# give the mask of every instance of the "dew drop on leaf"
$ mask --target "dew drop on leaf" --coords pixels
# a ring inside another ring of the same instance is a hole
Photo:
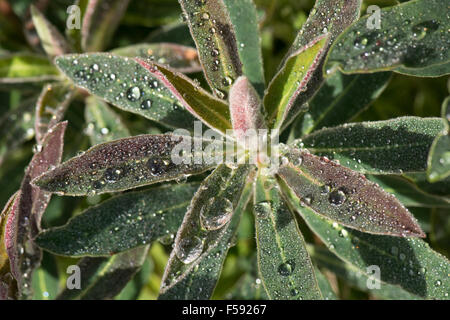
[[[272,204],[268,201],[264,201],[257,203],[254,207],[254,211],[257,217],[265,219],[265,218],[269,217],[270,213],[272,210]]]
[[[339,206],[341,205],[345,202],[346,198],[346,194],[341,190],[333,190],[329,195],[328,199],[331,205]]]
[[[228,199],[222,199],[210,198],[202,207],[200,211],[200,221],[203,228],[209,231],[217,230],[223,227],[226,223],[230,221],[233,213],[233,206],[232,202]]]
[[[188,264],[194,261],[201,255],[203,248],[203,241],[199,237],[195,236],[191,238],[183,238],[178,244],[175,249],[175,253],[179,260],[186,264]]]
[[[295,268],[295,263],[292,261],[287,261],[279,266],[278,269],[278,273],[283,276],[288,276],[292,274]]]

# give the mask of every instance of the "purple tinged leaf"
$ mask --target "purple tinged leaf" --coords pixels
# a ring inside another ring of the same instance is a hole
[[[67,126],[67,122],[61,122],[49,130],[42,143],[33,157],[27,169],[17,198],[18,204],[17,210],[14,210],[14,214],[9,215],[7,225],[7,236],[6,248],[10,261],[12,274],[18,283],[18,298],[26,297],[30,295],[31,280],[34,269],[39,265],[41,257],[41,252],[32,239],[37,235],[40,230],[40,225],[42,216],[52,195],[30,184],[31,180],[43,173],[53,166],[57,165],[61,160],[62,154],[64,133]]]
[[[256,130],[265,126],[262,114],[261,113],[261,103],[258,94],[249,81],[247,77],[241,75],[235,82],[230,90],[229,105],[232,123],[235,135],[238,140],[244,139],[247,130],[252,129]]]
[[[168,134],[164,135],[142,135],[118,140],[94,146],[82,154],[69,160],[52,170],[47,172],[32,182],[44,190],[64,195],[78,196],[89,195],[126,190],[163,181],[180,179],[189,175],[198,174],[214,167],[216,163],[206,163],[206,161],[193,161],[195,152],[192,146],[198,143],[204,147],[212,142],[207,140],[198,141],[188,136],[184,137],[177,135]],[[182,156],[184,163],[176,164],[172,159],[172,152],[185,152],[186,159]],[[211,151],[216,151],[213,146]]]
[[[138,58],[135,60],[153,76],[157,78],[183,105],[190,113],[202,121],[210,127],[223,133],[232,128],[228,106],[225,102],[212,96],[206,91],[187,77],[182,74],[156,63]]]
[[[282,158],[282,165],[279,170],[278,174],[297,196],[303,205],[312,209],[318,214],[326,217],[351,228],[370,233],[397,236],[425,237],[424,233],[408,210],[392,195],[386,192],[376,184],[368,180],[362,175],[327,159],[318,157],[307,152],[292,148],[286,154],[286,158]]]

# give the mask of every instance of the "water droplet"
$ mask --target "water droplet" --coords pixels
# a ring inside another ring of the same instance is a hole
[[[335,206],[339,206],[343,204],[345,202],[346,198],[346,194],[341,190],[333,190],[329,195],[328,199],[330,203],[331,204]]]
[[[282,264],[278,267],[278,273],[283,276],[287,276],[291,275],[295,268],[295,263],[291,260],[288,261]]]
[[[233,213],[233,206],[232,202],[228,199],[222,199],[210,198],[206,203],[200,210],[200,221],[203,228],[210,231],[219,229],[223,227],[226,223],[230,221]]]
[[[131,101],[137,101],[141,96],[141,91],[139,87],[133,86],[135,87],[131,87],[127,92],[127,98]]]
[[[263,201],[258,203],[254,205],[254,211],[257,217],[265,219],[265,218],[269,217],[270,214],[272,210],[272,206],[271,202],[267,201]]]
[[[179,260],[186,264],[188,264],[194,261],[201,255],[203,248],[203,241],[199,237],[195,236],[191,238],[183,238],[178,244],[175,249],[175,253]]]
[[[435,282],[435,286],[438,287],[442,285],[440,284],[442,284],[440,280],[438,280]]]
[[[105,180],[110,183],[114,183],[118,181],[120,178],[122,173],[124,173],[119,169],[109,168],[105,171],[104,176]]]
[[[151,108],[152,104],[152,100],[148,99],[144,101],[143,101],[141,105],[141,109],[146,110]]]

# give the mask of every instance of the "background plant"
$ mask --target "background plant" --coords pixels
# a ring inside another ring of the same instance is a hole
[[[182,17],[191,27],[206,77],[194,73],[195,83],[163,66],[146,69],[148,58],[187,71],[198,71],[197,55],[191,48],[149,44],[116,50],[116,54],[140,56],[143,61],[98,54],[57,59],[57,64],[75,83],[123,110],[143,115],[152,122],[109,107],[103,102],[72,86],[47,59],[28,52],[44,50],[51,57],[67,52],[98,51],[141,41],[148,28],[173,22],[153,32],[149,38],[153,42],[178,42],[193,46],[187,26],[179,21],[181,12],[178,3],[169,1],[131,1],[127,10],[111,0],[107,8],[99,6],[96,1],[80,1],[80,7],[93,6],[92,16],[84,16],[81,32],[67,32],[67,40],[54,30],[64,25],[66,2],[46,4],[55,7],[54,27],[35,9],[31,10],[39,38],[28,28],[22,38],[9,36],[22,27],[18,18],[6,9],[2,17],[3,71],[1,85],[6,88],[3,144],[4,162],[1,169],[4,201],[21,186],[2,212],[2,229],[8,230],[5,217],[18,217],[17,229],[11,242],[7,232],[4,243],[13,243],[8,252],[2,251],[2,275],[11,296],[31,298],[33,285],[35,298],[55,298],[65,275],[65,267],[75,260],[45,253],[39,269],[40,250],[32,240],[40,230],[40,220],[50,195],[30,185],[30,181],[60,162],[65,123],[56,124],[65,117],[69,121],[64,160],[93,144],[144,133],[160,133],[174,127],[193,128],[189,108],[208,125],[224,129],[231,124],[233,117],[227,119],[229,90],[240,74],[246,75],[251,84],[242,79],[243,88],[254,86],[256,94],[263,94],[265,80],[275,76],[263,100],[269,125],[285,125],[282,141],[329,158],[363,174],[397,197],[417,218],[421,227],[429,236],[424,240],[371,235],[349,229],[339,216],[330,216],[335,222],[321,218],[311,211],[319,195],[302,194],[303,190],[293,190],[303,198],[300,204],[287,188],[280,200],[277,189],[262,201],[265,177],[260,176],[256,185],[255,210],[244,201],[233,205],[235,214],[222,231],[209,233],[205,243],[213,249],[199,261],[182,264],[172,253],[166,273],[162,274],[173,239],[193,195],[204,176],[187,178],[179,174],[198,173],[210,168],[178,168],[175,176],[181,184],[166,184],[134,193],[126,193],[105,201],[111,196],[98,193],[122,190],[160,180],[147,177],[132,182],[119,176],[124,172],[133,179],[148,161],[147,157],[131,167],[90,168],[90,173],[99,170],[109,183],[104,186],[81,183],[72,176],[69,188],[54,182],[52,191],[89,196],[85,198],[54,197],[43,217],[43,228],[64,224],[68,217],[83,213],[63,228],[47,231],[37,239],[40,246],[64,256],[114,256],[81,259],[83,291],[61,291],[60,298],[152,298],[158,293],[159,283],[175,275],[175,283],[161,297],[209,298],[220,274],[214,297],[266,298],[262,280],[271,298],[334,298],[337,291],[342,298],[367,297],[361,292],[383,298],[446,298],[448,294],[448,261],[431,249],[425,241],[431,243],[434,249],[448,255],[448,110],[444,75],[448,74],[448,19],[443,1],[414,1],[383,11],[385,21],[381,30],[367,30],[364,17],[347,28],[357,18],[359,2],[319,1],[311,11],[311,3],[283,1],[258,4],[258,12],[248,0],[237,6],[234,1],[210,3],[182,1],[186,12]],[[266,210],[285,218],[288,228],[267,230],[263,220],[255,216],[258,241],[276,252],[271,238],[277,233],[282,242],[300,238],[297,223],[307,242],[306,250],[300,242],[282,244],[296,260],[286,258],[259,264],[262,275],[257,272],[253,232],[253,211],[264,214]],[[367,266],[376,264],[382,269],[382,290],[370,290],[366,287]],[[122,139],[122,145],[156,146],[152,154],[163,149],[160,138]],[[228,14],[233,30],[211,30],[209,21],[226,19]],[[230,168],[221,167],[207,180],[213,186],[218,175],[235,182]],[[295,73],[303,66],[315,74],[303,89],[304,74]],[[156,177],[165,165],[159,157],[150,162]],[[261,66],[257,22],[260,26],[265,69]],[[100,40],[109,40],[115,28],[110,22],[117,22],[118,30],[111,46]],[[191,206],[200,208],[205,196],[197,195]],[[344,190],[330,190],[336,205]],[[297,151],[287,151],[287,160],[298,161]],[[28,5],[18,0],[14,8],[18,14]],[[29,160],[32,148],[35,153],[23,179],[23,168]],[[289,167],[278,176],[289,184]],[[116,160],[126,156],[108,145]],[[189,230],[182,228],[176,241],[180,243]],[[33,148],[25,142],[35,134],[37,143]],[[295,262],[308,260],[307,250],[315,267]],[[404,115],[432,116],[436,118],[398,118]],[[170,91],[163,86],[166,79],[176,87]],[[317,175],[322,164],[316,163],[310,171]],[[172,198],[174,203],[158,203],[161,198]],[[250,196],[251,189],[232,190]],[[299,212],[302,217],[290,216],[288,209]],[[215,98],[202,89],[210,85]],[[402,92],[419,91],[406,99]],[[341,177],[355,174],[342,168]],[[215,32],[228,33],[228,37],[214,37]],[[264,277],[275,266],[274,278]],[[303,30],[294,40],[295,30],[303,25]],[[75,159],[89,159],[91,151]],[[94,25],[103,20],[110,28]],[[442,76],[417,80],[417,76]],[[147,244],[157,239],[150,252]],[[236,233],[239,216],[242,211],[242,220]],[[164,14],[152,15],[159,7]],[[83,125],[83,108],[88,123]],[[210,289],[198,293],[199,286]],[[87,138],[79,134],[84,127]],[[283,72],[277,73],[280,60]],[[310,50],[300,50],[309,43]],[[289,199],[289,209],[282,206]],[[350,120],[355,124],[339,125]]]

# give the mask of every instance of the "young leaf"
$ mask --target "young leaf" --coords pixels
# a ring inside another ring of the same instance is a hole
[[[62,82],[51,84],[44,86],[36,104],[35,117],[35,125],[36,139],[37,143],[41,143],[43,138],[49,129],[61,121],[65,113],[75,94],[75,89],[72,85]]]
[[[42,45],[45,51],[50,58],[70,52],[71,48],[64,37],[53,24],[51,24],[39,10],[33,5],[31,5],[31,14],[33,22],[40,39]]]
[[[379,281],[379,287],[370,287],[366,284],[374,283],[374,279],[372,274],[366,270],[361,270],[349,263],[342,261],[329,251],[324,248],[317,246],[312,246],[308,248],[314,262],[334,273],[348,284],[377,297],[396,300],[414,300],[421,299],[421,297],[410,293],[399,286]]]
[[[83,258],[78,264],[81,276],[80,289],[65,289],[58,297],[59,300],[90,300],[111,299],[121,292],[126,285],[140,269],[144,263],[148,252],[149,246],[137,248],[121,253],[115,255],[109,258]]]
[[[325,156],[339,161],[342,165],[362,173],[385,174],[397,174],[405,172],[414,172],[425,171],[427,166],[427,155],[434,139],[443,129],[442,120],[434,118],[402,117],[390,120],[347,124],[332,128],[325,128],[306,136],[302,140],[294,141],[293,145],[306,148],[315,154]]]
[[[407,70],[422,70],[429,67],[440,65],[440,69],[435,67],[433,76],[440,76],[450,73],[449,65],[450,54],[447,49],[448,39],[448,30],[450,24],[447,14],[448,4],[447,0],[416,0],[380,10],[382,21],[379,28],[367,28],[373,18],[369,15],[361,19],[341,34],[332,47],[326,64],[329,68],[333,63],[337,63],[342,71],[346,73],[363,73],[390,70],[396,71],[400,67],[403,74],[415,75],[415,71],[411,72]]]
[[[35,268],[39,265],[41,258],[41,253],[32,240],[39,233],[41,226],[41,219],[44,212],[50,199],[50,194],[31,185],[30,181],[61,161],[62,154],[64,133],[67,126],[67,122],[62,122],[51,128],[43,140],[42,144],[33,157],[25,173],[17,200],[19,204],[16,212],[8,217],[6,230],[8,237],[6,240],[6,248],[11,264],[11,272],[18,284],[18,298],[25,298],[30,296],[31,278]]]
[[[196,138],[169,134],[165,135],[142,135],[118,140],[94,146],[84,153],[69,160],[54,169],[44,174],[32,182],[44,190],[74,196],[89,195],[126,190],[163,181],[181,179],[187,175],[198,174],[214,167],[214,163],[193,159],[196,155],[192,146],[198,144],[209,147],[213,152],[212,144],[222,147],[221,143],[212,142],[202,139],[201,143]],[[181,157],[183,162],[179,164],[173,161],[172,156],[186,150],[186,158]],[[203,152],[203,159],[209,154]]]
[[[227,104],[221,100],[215,98],[187,77],[182,74],[161,65],[156,64],[149,61],[145,61],[139,58],[135,60],[143,66],[149,73],[163,83],[163,84],[183,105],[189,112],[212,128],[226,134],[226,129],[231,129],[230,116]]]
[[[159,299],[176,299],[180,300],[192,299],[201,300],[210,298],[218,280],[226,255],[235,235],[242,214],[251,195],[251,187],[254,179],[255,167],[248,165],[243,165],[233,170],[222,164],[218,166],[212,174],[204,181],[193,199],[175,240],[174,249],[171,254],[162,281]]]
[[[47,58],[38,55],[23,53],[24,54],[5,55],[0,57],[0,84],[16,84],[34,82],[42,82],[52,80],[57,80],[59,76],[59,72],[51,63]]]
[[[317,38],[288,57],[283,67],[275,76],[270,83],[268,89],[267,93],[264,98],[264,106],[266,113],[266,120],[270,128],[279,128],[282,124],[298,96],[305,91],[315,69],[318,67],[327,46],[328,38],[328,34]]]
[[[263,285],[270,299],[297,300],[303,300],[322,299],[322,295],[318,286],[313,267],[306,249],[305,244],[294,217],[280,193],[274,180],[260,175],[256,181],[254,195],[254,210],[258,259],[258,264]]]
[[[201,72],[201,67],[198,58],[198,53],[194,48],[177,44],[167,43],[160,43],[148,44],[144,43],[142,44],[133,45],[112,50],[111,53],[122,56],[131,57],[140,57],[145,59],[149,59],[158,63],[167,65],[178,72],[185,73],[190,73]]]
[[[340,72],[336,72],[328,78],[327,78],[323,85],[309,103],[309,110],[299,118],[292,127],[290,135],[291,138],[299,138],[316,130],[326,127],[330,127],[348,122],[369,106],[383,91],[387,85],[391,77],[391,72],[382,72],[371,74],[345,75]]]
[[[180,226],[190,200],[198,188],[198,183],[175,185],[168,185],[143,191],[126,193],[107,200],[94,207],[89,208],[81,214],[71,219],[66,225],[44,231],[36,239],[36,243],[42,248],[58,255],[73,256],[107,256],[150,243],[159,238],[175,233]]]
[[[409,293],[427,299],[448,299],[448,293],[450,286],[450,279],[448,275],[450,271],[450,263],[446,258],[432,250],[425,241],[415,238],[403,238],[373,235],[345,228],[328,219],[322,217],[305,207],[297,206],[298,210],[309,226],[320,238],[333,253],[356,268],[364,274],[373,274],[373,266],[379,267],[381,284],[385,283],[398,286]]]
[[[127,8],[130,0],[110,0],[106,1],[98,0],[89,0],[83,18],[81,30],[81,44],[84,52],[93,52],[102,51],[107,47]]]
[[[101,143],[131,136],[127,128],[123,123],[121,119],[107,104],[93,96],[89,96],[86,100],[85,118],[88,123],[87,129],[86,130],[92,145],[100,144]]]
[[[238,52],[242,66],[242,72],[247,77],[258,93],[262,97],[264,93],[265,85],[261,47],[261,41],[259,27],[258,14],[253,0],[242,0],[238,1],[232,0],[223,0],[225,5],[227,8],[235,33],[236,40],[238,45]]]
[[[311,11],[308,19],[297,36],[285,59],[293,54],[292,53],[300,49],[318,37],[323,34],[328,33],[330,38],[326,48],[324,48],[325,53],[328,53],[330,47],[337,37],[340,34],[350,25],[358,19],[362,0],[317,0],[314,7]],[[286,118],[283,128],[286,128],[305,108],[304,104],[312,98],[316,92],[321,86],[323,82],[323,67],[326,54],[324,54],[307,85],[306,90],[299,95]]]
[[[237,41],[234,28],[229,16],[227,8],[222,0],[211,1],[185,0],[179,0],[192,35],[196,43],[202,65],[207,79],[214,93],[220,98],[225,98],[230,88],[231,83],[242,74],[242,64],[239,57]]]
[[[428,156],[428,165],[427,172],[428,178],[430,182],[434,182],[445,179],[445,178],[450,176],[450,97],[447,97],[442,106],[442,115],[443,121],[445,125],[445,129],[439,134],[433,142],[431,149]]]
[[[229,105],[233,129],[237,140],[240,141],[245,138],[245,135],[248,130],[256,130],[264,127],[264,120],[261,111],[261,102],[257,93],[246,76],[240,76],[235,82],[230,90]]]
[[[69,55],[56,58],[56,65],[78,86],[85,88],[91,93],[103,99],[119,108],[129,112],[135,113],[173,128],[185,128],[192,131],[195,118],[182,108],[178,101],[167,88],[166,88],[144,68],[133,59],[115,56],[111,54],[97,54]]]
[[[322,215],[349,227],[369,233],[398,236],[426,237],[424,233],[407,209],[392,195],[386,192],[374,183],[369,181],[362,175],[345,167],[339,165],[325,158],[320,158],[300,149],[290,149],[286,154],[279,169],[278,174],[302,202],[306,206],[314,210],[317,214]]]

